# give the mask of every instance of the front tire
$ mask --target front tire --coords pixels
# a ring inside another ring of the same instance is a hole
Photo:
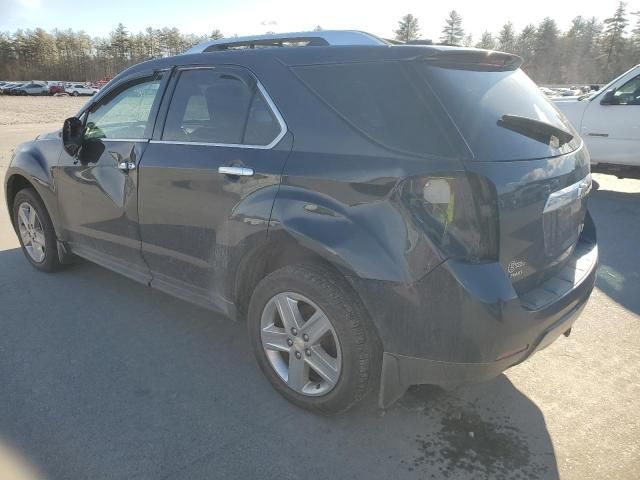
[[[294,404],[312,411],[327,414],[341,413],[352,407],[373,390],[379,376],[381,348],[377,335],[359,298],[343,277],[327,266],[316,264],[300,264],[285,267],[270,274],[258,284],[251,299],[248,316],[249,335],[259,366],[276,390]]]
[[[41,271],[50,272],[58,270],[61,266],[57,249],[57,240],[51,219],[41,199],[33,188],[25,188],[16,194],[13,204],[13,217],[21,246],[25,256],[32,266]]]
[[[72,94],[72,96],[76,97],[80,94],[76,91],[73,91]]]

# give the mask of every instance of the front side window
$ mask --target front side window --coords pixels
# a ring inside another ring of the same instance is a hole
[[[87,116],[85,127],[85,137],[89,139],[148,139],[152,108],[160,90],[161,76],[150,78],[141,79],[115,91],[90,109]]]
[[[170,106],[163,133],[162,140],[173,141],[221,144],[263,146],[268,145],[277,137],[281,130],[279,123],[255,83],[235,74],[215,69],[198,69],[181,71]]]
[[[614,104],[619,105],[640,105],[640,75],[632,79],[626,83],[621,87],[615,91],[614,96]]]

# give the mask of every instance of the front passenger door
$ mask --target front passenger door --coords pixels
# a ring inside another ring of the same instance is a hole
[[[114,87],[82,116],[85,123],[84,145],[74,158],[63,151],[60,158],[57,174],[59,210],[61,214],[64,240],[69,244],[74,253],[147,284],[150,280],[148,269],[141,255],[141,246],[138,225],[138,167],[152,133],[166,73],[160,72],[146,74]]]
[[[610,104],[601,104],[601,95],[589,104],[583,118],[581,128],[581,134],[587,143],[591,157],[596,162],[634,166],[640,166],[640,113],[640,74],[616,89]]]

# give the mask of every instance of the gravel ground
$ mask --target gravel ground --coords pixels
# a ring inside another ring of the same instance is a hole
[[[596,290],[569,338],[563,338],[493,381],[450,391],[427,387],[413,388],[398,404],[383,413],[372,401],[353,412],[339,417],[318,417],[293,407],[272,390],[255,365],[243,326],[148,288],[84,261],[52,276],[36,272],[23,257],[9,222],[4,202],[0,202],[0,477],[15,480],[54,479],[206,479],[210,478],[313,479],[491,479],[636,480],[640,471],[640,254],[640,180],[620,180],[608,175],[594,175],[600,186],[590,197],[590,208],[599,230],[600,262]],[[0,127],[0,159],[20,141],[59,127],[64,117],[78,108],[64,98],[65,106],[51,124]],[[36,119],[54,99],[27,99],[36,111],[25,115]],[[0,179],[5,172],[0,161]]]
[[[39,124],[60,121],[60,127],[64,119],[75,114],[82,106],[86,102],[88,97],[67,97],[63,96],[57,97],[50,96],[44,97],[38,97],[34,96],[28,97],[0,95],[0,127],[6,125]]]

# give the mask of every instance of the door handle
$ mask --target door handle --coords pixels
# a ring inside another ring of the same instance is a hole
[[[217,172],[225,175],[236,176],[254,176],[254,171],[252,168],[236,166],[220,166]]]
[[[117,168],[122,171],[127,172],[136,168],[136,166],[135,162],[124,161],[119,163],[118,164]]]

